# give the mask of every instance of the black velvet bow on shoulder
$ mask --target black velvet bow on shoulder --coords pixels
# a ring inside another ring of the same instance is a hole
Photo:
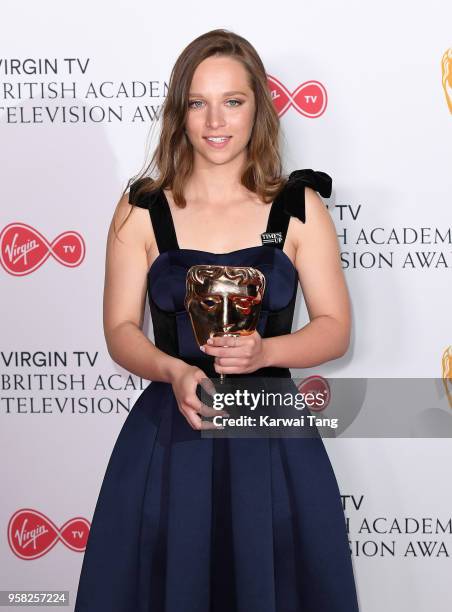
[[[315,171],[311,169],[301,169],[291,172],[285,185],[280,194],[283,201],[283,207],[286,213],[290,215],[298,218],[304,223],[306,219],[305,214],[305,186],[313,188],[323,197],[330,198],[332,191],[332,178],[326,173],[322,171]]]
[[[324,197],[330,197],[332,190],[332,178],[326,173],[322,171],[315,171],[311,169],[300,169],[291,172],[286,183],[278,196],[282,201],[284,210],[288,215],[295,216],[305,223],[305,186],[311,187]],[[138,189],[144,185],[149,179],[146,178],[135,181],[130,187],[129,202],[144,208],[150,208],[159,198],[159,191],[142,192],[137,196]]]

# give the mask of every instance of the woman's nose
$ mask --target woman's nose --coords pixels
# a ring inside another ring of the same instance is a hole
[[[207,111],[206,122],[208,127],[212,127],[215,128],[224,125],[224,121],[223,110],[217,107],[210,107]]]

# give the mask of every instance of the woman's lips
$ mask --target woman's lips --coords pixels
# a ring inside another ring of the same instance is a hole
[[[230,136],[226,138],[226,140],[220,142],[216,142],[209,140],[206,136],[205,139],[209,146],[216,149],[220,149],[225,148],[232,137]]]

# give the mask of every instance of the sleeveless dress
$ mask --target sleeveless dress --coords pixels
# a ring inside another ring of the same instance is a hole
[[[179,410],[171,384],[153,380],[140,395],[123,424],[111,454],[95,508],[80,575],[74,612],[358,612],[358,604],[345,520],[337,481],[321,437],[292,438],[276,437],[245,438],[201,437],[201,431],[192,429]],[[209,376],[219,377],[213,366],[213,357],[200,352],[184,304],[186,274],[191,264],[213,264],[257,267],[266,277],[266,286],[257,330],[263,338],[290,333],[298,286],[297,270],[282,249],[291,214],[305,222],[304,186],[308,185],[327,198],[331,193],[331,178],[324,172],[307,169],[293,171],[271,206],[263,244],[222,254],[179,248],[169,205],[162,189],[135,198],[138,180],[130,188],[129,202],[149,210],[159,252],[148,272],[148,295],[156,347],[202,369]],[[246,375],[290,378],[289,368],[268,367]]]

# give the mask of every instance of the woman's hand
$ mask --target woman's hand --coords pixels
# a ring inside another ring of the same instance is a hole
[[[203,345],[201,350],[204,350],[205,354],[215,356],[214,367],[217,373],[231,374],[242,373],[251,373],[259,369],[268,365],[265,341],[256,330],[252,334],[245,336],[232,337],[228,336],[221,337],[217,336],[208,339],[206,344]]]
[[[198,414],[208,417],[223,415],[227,416],[230,414],[225,411],[212,408],[201,402],[196,393],[197,384],[200,384],[205,391],[211,395],[216,394],[216,389],[212,382],[202,370],[196,366],[184,363],[183,367],[178,369],[174,375],[171,383],[179,409],[191,427],[196,430],[207,429],[218,429],[221,427],[209,421],[203,421]]]

